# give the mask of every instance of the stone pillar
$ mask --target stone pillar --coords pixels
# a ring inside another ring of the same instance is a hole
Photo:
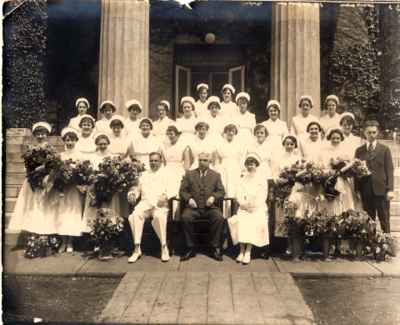
[[[99,78],[99,103],[108,99],[114,101],[117,107],[117,113],[126,116],[127,112],[124,107],[124,103],[130,99],[137,99],[143,104],[143,116],[148,116],[149,106],[149,3],[145,0],[102,0],[100,47]]]
[[[314,105],[313,114],[319,116],[320,114],[320,23],[319,4],[303,3],[274,3],[272,6],[272,38],[271,83],[271,99],[276,99],[280,101],[282,109],[281,115],[281,119],[290,122],[292,118],[297,112],[298,102],[301,95],[311,95],[314,100]]]

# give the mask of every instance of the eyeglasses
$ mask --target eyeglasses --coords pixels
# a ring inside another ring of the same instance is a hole
[[[150,162],[160,162],[160,160],[156,160],[158,159],[154,160],[150,160]]]
[[[199,161],[203,161],[208,162],[210,160],[208,159],[199,159]]]

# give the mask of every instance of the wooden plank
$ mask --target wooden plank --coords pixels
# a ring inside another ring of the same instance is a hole
[[[229,273],[210,273],[209,283],[208,302],[208,307],[207,324],[234,324],[234,313],[232,292],[231,279]]]
[[[176,324],[178,320],[179,311],[186,277],[184,273],[171,273],[167,275],[162,287],[160,294],[156,300],[153,311],[152,311],[149,322],[152,324]]]
[[[186,278],[183,295],[181,302],[181,308],[178,319],[178,324],[183,324],[187,325],[192,324],[206,324],[207,320],[207,298],[209,283],[209,277],[208,273],[204,272],[186,272]]]
[[[146,324],[149,322],[149,319],[154,306],[154,304],[159,294],[166,275],[165,273],[155,272],[153,273],[147,273],[143,278],[140,285],[137,290],[137,293],[128,306],[125,312],[122,316],[120,320],[123,323]]]
[[[137,289],[142,280],[144,276],[144,272],[127,272],[121,281],[114,293],[112,297],[105,308],[102,312],[98,320],[100,322],[117,322],[121,317],[132,300],[135,297]]]
[[[260,306],[257,293],[253,282],[252,273],[248,272],[240,272],[231,274],[232,284],[233,302],[234,308],[235,324],[264,324],[264,318]]]

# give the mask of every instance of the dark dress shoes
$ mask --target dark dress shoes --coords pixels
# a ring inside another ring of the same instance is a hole
[[[186,261],[196,256],[196,251],[193,249],[189,249],[182,257],[181,255],[180,261]]]
[[[212,258],[216,260],[217,261],[223,261],[223,256],[220,248],[215,248],[212,253]]]

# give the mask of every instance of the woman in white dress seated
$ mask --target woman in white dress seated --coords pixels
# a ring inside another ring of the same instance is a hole
[[[159,104],[157,106],[158,115],[158,119],[153,122],[153,132],[154,136],[156,136],[160,143],[163,143],[166,139],[166,131],[168,127],[175,124],[175,121],[171,120],[168,116],[170,112],[170,103],[166,100],[161,100]]]
[[[299,102],[300,114],[298,114],[292,118],[292,124],[291,133],[295,135],[299,138],[305,135],[307,127],[309,123],[315,121],[319,122],[318,118],[310,113],[313,107],[313,101],[311,96],[305,95],[300,98]]]
[[[363,141],[361,137],[356,136],[352,133],[355,122],[355,118],[353,114],[349,112],[346,112],[341,115],[340,126],[343,132],[344,138],[342,145],[344,153],[350,158],[354,158],[356,149],[363,145]]]
[[[312,161],[318,164],[322,164],[323,154],[323,148],[325,144],[322,140],[322,129],[321,125],[317,122],[310,122],[307,128],[308,137],[303,137],[300,141],[300,151],[304,159],[308,161]]]
[[[128,101],[125,104],[125,108],[126,108],[128,112],[128,116],[125,121],[125,128],[124,126],[125,132],[124,132],[130,139],[137,137],[140,132],[139,125],[141,118],[139,117],[143,110],[142,104],[137,100],[133,99]]]
[[[182,140],[189,144],[193,139],[194,134],[195,130],[195,126],[198,120],[195,116],[194,112],[195,108],[195,102],[193,98],[189,96],[181,98],[181,108],[183,113],[182,117],[177,119],[176,124],[177,128],[182,132]]]
[[[110,121],[110,127],[112,131],[111,135],[109,136],[110,142],[109,150],[113,156],[119,156],[124,159],[128,156],[128,154],[130,143],[130,139],[125,135],[123,131],[125,123],[125,119],[119,115],[114,115]]]
[[[222,88],[221,92],[222,92],[221,113],[222,116],[229,122],[230,122],[234,121],[238,113],[238,108],[236,104],[233,100],[235,92],[235,88],[230,84],[225,84]]]
[[[208,116],[204,116],[203,120],[199,119],[199,121],[205,121],[209,126],[209,136],[213,137],[218,141],[220,141],[222,136],[225,125],[227,125],[227,121],[221,114],[221,104],[219,98],[216,96],[211,96],[208,100],[208,112],[209,110]]]
[[[162,144],[158,140],[152,133],[153,127],[152,121],[148,118],[143,118],[140,123],[139,127],[141,131],[136,139],[132,139],[130,144],[129,153],[132,159],[135,159],[143,163],[146,170],[149,170],[149,154],[152,152],[159,152],[163,157],[162,148]]]
[[[233,123],[238,127],[238,133],[237,138],[243,143],[248,143],[253,140],[253,130],[256,124],[256,119],[254,114],[249,112],[248,108],[250,101],[250,95],[245,92],[239,92],[236,97],[236,102],[238,106],[239,110],[237,118]]]
[[[214,168],[216,158],[216,152],[217,144],[216,139],[208,134],[209,126],[207,122],[199,121],[195,126],[195,130],[196,134],[193,141],[189,144],[192,164],[190,169],[194,169],[198,168],[198,158],[200,153],[208,153],[211,155],[212,159],[210,168]]]
[[[99,112],[102,114],[102,118],[96,122],[96,133],[100,133],[100,132],[108,134],[111,134],[111,129],[110,131],[109,123],[113,115],[116,111],[116,107],[114,103],[109,100],[107,100],[102,102],[99,108]]]
[[[324,103],[325,109],[325,115],[323,115],[320,119],[320,123],[323,129],[323,134],[325,135],[329,129],[338,128],[340,128],[340,123],[341,115],[336,112],[337,108],[339,104],[339,98],[335,95],[330,95],[328,96],[327,96]]]
[[[256,246],[261,247],[269,244],[268,220],[267,213],[266,199],[268,192],[268,186],[266,180],[259,176],[257,172],[260,162],[260,157],[254,153],[248,153],[245,160],[246,173],[241,177],[237,191],[235,196],[239,204],[239,208],[237,214],[228,219],[228,223],[233,243],[240,245],[240,252],[236,259],[238,263],[249,264],[251,260],[251,254],[252,246]]]
[[[78,115],[70,119],[68,126],[73,128],[77,130],[79,130],[79,124],[82,116],[86,114],[90,107],[89,101],[85,98],[78,98],[75,103],[75,106],[78,112]]]
[[[80,136],[76,145],[76,150],[83,154],[83,159],[88,160],[90,159],[92,154],[96,151],[96,146],[94,142],[94,138],[93,138],[95,126],[95,119],[90,115],[86,114],[81,117],[79,124],[80,132]]]
[[[73,253],[73,239],[81,235],[83,229],[82,220],[82,212],[83,214],[81,195],[75,185],[70,185],[69,187],[65,188],[62,196],[59,196],[57,210],[57,234],[63,236],[63,244],[60,248],[59,252],[66,250],[67,253]],[[65,151],[61,152],[61,159],[64,161],[71,159],[75,162],[82,160],[82,154],[75,148],[79,137],[78,131],[73,128],[68,127],[61,130],[61,137],[65,146]]]
[[[276,100],[269,100],[266,107],[267,112],[268,116],[268,119],[262,123],[267,129],[269,133],[269,137],[273,143],[276,148],[281,148],[282,138],[288,134],[288,127],[285,121],[280,120],[280,115],[281,107],[280,103]]]
[[[185,173],[190,167],[190,150],[187,144],[182,141],[180,137],[181,133],[173,124],[167,128],[166,132],[166,136],[168,140],[164,143],[163,147],[163,151],[165,158],[166,163],[165,170],[165,175],[170,178],[167,182],[168,188],[168,197],[178,197],[181,180]]]
[[[198,94],[198,99],[195,104],[195,115],[199,120],[203,120],[208,117],[209,114],[208,109],[208,100],[207,102],[208,97],[208,93],[209,87],[206,83],[201,83],[196,86],[196,90]]]

